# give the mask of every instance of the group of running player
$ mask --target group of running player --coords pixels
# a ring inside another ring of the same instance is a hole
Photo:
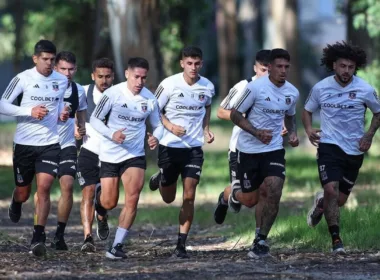
[[[139,197],[144,184],[146,165],[144,146],[145,138],[150,149],[158,149],[158,171],[150,178],[149,186],[152,191],[159,190],[164,202],[170,203],[175,200],[179,174],[183,183],[183,202],[180,210],[178,240],[174,255],[180,258],[187,258],[186,241],[193,220],[196,188],[200,179],[204,157],[202,147],[205,141],[212,144],[214,136],[209,127],[212,99],[215,93],[214,85],[199,73],[202,67],[202,50],[193,46],[182,48],[180,62],[183,71],[163,80],[153,94],[144,86],[149,72],[149,62],[141,57],[129,58],[125,72],[126,81],[113,85],[115,64],[109,59],[103,58],[93,61],[91,77],[94,83],[83,87],[72,80],[77,69],[75,54],[65,51],[56,54],[56,47],[49,40],[40,40],[35,46],[33,58],[35,67],[18,74],[10,83],[0,99],[0,113],[17,117],[13,159],[15,186],[9,210],[10,219],[17,223],[22,215],[22,204],[30,197],[32,181],[36,177],[34,228],[30,251],[37,256],[46,254],[45,226],[50,209],[50,190],[56,175],[59,179],[61,194],[58,204],[57,227],[51,247],[57,250],[68,250],[64,237],[65,229],[73,203],[73,188],[76,175],[83,192],[80,210],[85,239],[80,250],[93,253],[96,249],[92,235],[93,218],[97,219],[97,235],[100,240],[107,239],[110,232],[107,212],[118,205],[120,179],[124,188],[125,202],[121,211],[113,243],[105,253],[108,259],[123,259],[127,257],[123,245],[136,216]],[[250,207],[256,206],[256,235],[247,256],[254,258],[268,256],[269,248],[266,239],[277,216],[285,177],[285,151],[283,147],[283,136],[288,135],[288,144],[294,148],[299,144],[296,125],[296,107],[299,91],[286,80],[290,67],[290,54],[284,49],[258,51],[254,68],[257,76],[240,82],[233,87],[218,109],[218,118],[232,121],[235,125],[229,147],[229,157],[231,185],[220,194],[214,216],[216,223],[223,223],[228,209],[237,214],[243,205]],[[355,182],[363,160],[363,153],[370,148],[372,139],[380,123],[380,105],[375,89],[353,74],[367,62],[364,50],[344,42],[327,46],[323,51],[322,65],[335,73],[315,85],[306,101],[302,119],[311,144],[318,146],[318,170],[324,191],[316,194],[314,204],[307,217],[308,225],[315,226],[325,216],[332,238],[332,251],[338,254],[345,251],[339,233],[339,207],[345,203]],[[368,106],[374,114],[369,130],[364,134],[364,112]],[[312,113],[319,109],[321,116],[321,128],[312,128]],[[151,131],[147,131],[146,120],[150,123]],[[78,142],[81,146],[77,157]]]

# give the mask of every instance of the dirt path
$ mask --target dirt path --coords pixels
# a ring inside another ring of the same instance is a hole
[[[171,257],[177,230],[177,226],[160,227],[152,232],[153,225],[138,225],[134,227],[127,248],[129,259],[122,261],[109,261],[103,256],[108,242],[96,240],[97,252],[84,254],[79,251],[83,239],[79,216],[79,204],[75,204],[67,232],[66,240],[70,248],[69,252],[57,252],[49,249],[47,256],[43,258],[37,258],[28,253],[28,246],[31,238],[32,218],[32,209],[30,204],[25,204],[22,218],[18,224],[14,224],[9,221],[7,213],[7,202],[0,200],[0,279],[116,279],[294,279],[346,279],[350,280],[367,279],[380,279],[380,253],[372,252],[364,252],[351,253],[344,256],[333,256],[329,254],[315,253],[307,253],[288,250],[272,252],[272,258],[261,260],[251,260],[246,257],[246,249],[228,241],[222,236],[214,234],[212,229],[194,226],[189,244],[190,259],[185,261]],[[47,245],[52,238],[55,226],[47,227],[48,236]],[[55,216],[50,214],[49,225],[55,225]],[[56,212],[56,203],[52,204],[52,214]],[[118,214],[117,210],[111,214]]]

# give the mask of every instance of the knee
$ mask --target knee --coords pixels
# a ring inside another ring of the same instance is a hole
[[[265,187],[261,187],[260,186],[259,191],[260,198],[265,199],[267,198],[267,191],[263,188]]]
[[[334,197],[338,197],[339,195],[338,185],[335,183],[329,183],[324,186],[324,196]]]
[[[248,208],[251,208],[255,206],[258,202],[257,192],[255,195],[255,192],[253,192],[251,193],[243,194],[241,203]]]
[[[27,201],[29,199],[30,195],[30,191],[26,188],[16,188],[14,196],[17,202],[19,202],[23,203]]]
[[[66,184],[68,185],[61,185],[61,194],[64,198],[65,197],[69,198],[73,196],[73,186],[70,184]]]
[[[84,188],[83,187],[82,194],[82,201],[85,202],[93,202],[95,197],[95,187],[88,186]]]
[[[117,205],[117,201],[106,200],[108,201],[104,202],[102,200],[101,206],[107,210],[109,210],[114,209]]]

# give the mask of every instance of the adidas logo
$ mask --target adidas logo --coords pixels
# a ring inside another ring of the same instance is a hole
[[[37,83],[36,86],[35,84],[33,88],[39,88],[39,85]]]
[[[124,108],[128,108],[127,104],[125,103],[125,104],[121,106]]]
[[[269,97],[268,97],[264,100],[268,101],[271,101]]]
[[[70,167],[72,168],[70,169],[72,169],[76,170],[76,166],[74,165]]]
[[[199,176],[201,175],[201,171],[199,171],[195,174]]]
[[[54,169],[53,172],[57,173],[58,172],[57,169]]]
[[[181,93],[177,96],[180,97],[184,97],[184,95],[185,94]]]

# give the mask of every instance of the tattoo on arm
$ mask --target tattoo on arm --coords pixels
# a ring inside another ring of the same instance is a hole
[[[296,132],[296,115],[291,116],[285,115],[285,126],[288,131],[289,135],[290,134],[294,132]]]
[[[375,134],[377,130],[380,126],[380,112],[378,113],[373,114],[373,115],[368,133],[372,134],[373,135]]]
[[[242,129],[254,136],[256,136],[257,129],[243,116],[243,114],[238,111],[234,108],[231,110],[231,114],[230,116],[231,120],[234,124],[238,126]]]

